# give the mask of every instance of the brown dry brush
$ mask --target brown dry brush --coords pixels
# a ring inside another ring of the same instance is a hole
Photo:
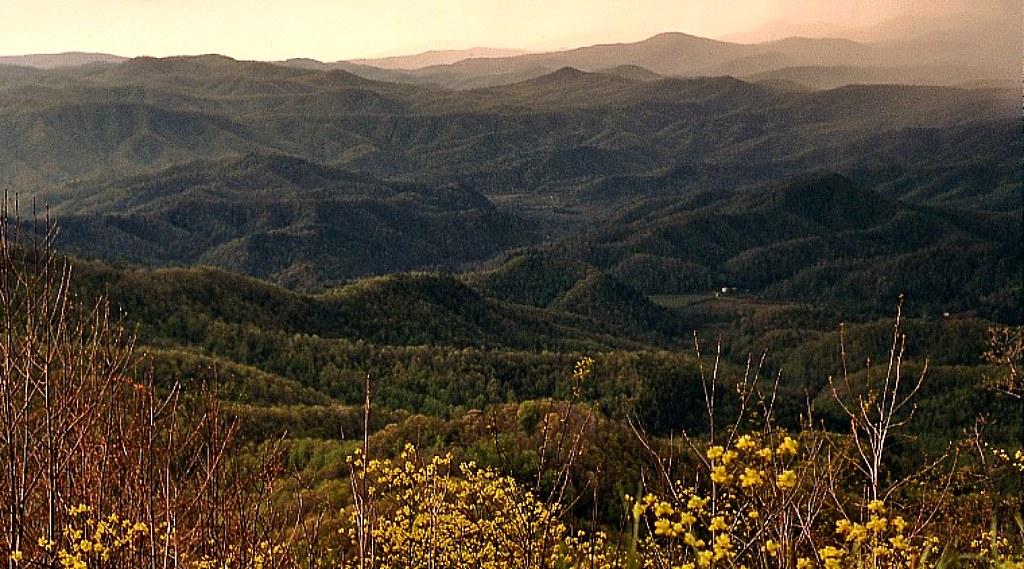
[[[233,565],[247,565],[286,524],[268,507],[281,452],[272,444],[243,461],[233,459],[235,422],[217,403],[215,392],[184,393],[180,385],[158,389],[151,375],[133,359],[134,340],[112,316],[106,299],[84,302],[71,288],[72,265],[54,253],[55,227],[46,219],[24,223],[5,196],[0,206],[0,555],[11,568],[19,556],[32,566],[57,566],[67,530],[77,523],[73,509],[88,511],[95,521],[114,513],[120,519],[144,524],[129,553],[89,563],[95,567],[175,567],[190,559],[233,560]]]

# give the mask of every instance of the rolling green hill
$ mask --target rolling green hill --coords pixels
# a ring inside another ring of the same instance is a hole
[[[714,288],[727,287],[780,299],[800,299],[871,311],[881,311],[903,292],[919,307],[941,312],[980,310],[988,316],[1015,319],[1020,310],[1020,260],[1016,250],[1021,238],[1020,219],[1012,215],[986,214],[911,205],[886,198],[837,175],[803,180],[727,197],[707,196],[706,201],[650,200],[627,209],[589,231],[567,240],[562,246],[563,255],[606,268],[627,282],[643,282],[646,292],[668,294],[706,292],[708,275]]]
[[[532,231],[525,221],[497,210],[485,197],[464,187],[435,188],[407,183],[390,183],[280,155],[251,154],[240,158],[195,162],[152,174],[97,184],[78,185],[58,196],[52,210],[61,218],[60,246],[80,254],[126,262],[162,265],[211,265],[296,286],[314,286],[358,276],[425,268],[454,267],[488,258],[499,251],[533,241]]]
[[[490,295],[484,290],[470,286],[453,276],[434,273],[402,273],[362,279],[314,295],[297,292],[259,280],[210,268],[130,269],[94,262],[79,262],[77,271],[83,296],[107,295],[116,311],[124,313],[128,321],[139,325],[143,340],[202,345],[209,326],[217,323],[248,330],[287,335],[300,333],[323,338],[391,345],[426,345],[496,347],[527,349],[590,347],[597,349],[640,345],[633,337],[637,331],[612,331],[605,321],[560,310],[524,305]]]
[[[515,256],[494,268],[466,275],[469,284],[489,295],[516,303],[589,317],[601,323],[613,334],[624,334],[642,338],[654,332],[661,337],[670,337],[684,331],[673,316],[622,281],[581,262],[553,257],[542,253],[531,252]]]
[[[103,291],[130,330],[138,332],[140,345],[160,382],[216,382],[223,397],[244,406],[246,436],[265,437],[287,426],[297,436],[333,437],[331,429],[357,430],[359,417],[346,406],[361,404],[366,376],[372,376],[377,414],[403,410],[442,417],[493,404],[568,394],[567,374],[581,353],[597,358],[595,378],[586,385],[584,395],[614,418],[633,413],[656,432],[701,425],[700,383],[688,325],[711,315],[712,306],[653,310],[633,290],[590,267],[541,255],[525,255],[462,279],[436,274],[412,273],[366,279],[317,295],[300,294],[265,282],[211,269],[121,269],[94,262],[74,261],[76,291],[88,299]],[[722,376],[735,381],[747,356],[768,350],[763,374],[781,373],[778,414],[785,423],[794,424],[806,397],[820,396],[825,419],[832,420],[824,393],[827,377],[841,372],[837,327],[841,316],[822,308],[817,301],[782,303],[723,297],[740,309],[715,330],[723,344]],[[921,400],[929,415],[916,431],[936,445],[987,408],[1003,432],[1010,407],[992,407],[992,396],[976,388],[990,370],[979,363],[990,321],[962,316],[910,318],[903,326],[911,341],[907,359],[913,366],[928,358],[933,362],[938,379]],[[892,320],[871,318],[850,320],[845,332],[850,373],[862,373],[866,357],[881,358],[891,340]],[[536,291],[531,300],[544,308],[507,300],[532,283],[551,284],[543,275],[577,274],[548,292]],[[953,417],[938,411],[951,397],[964,404],[963,412]],[[657,330],[668,320],[681,334],[669,338]],[[698,334],[705,343],[716,340],[706,327]],[[307,412],[321,418],[311,423],[297,419]],[[907,312],[920,312],[912,298],[907,301]],[[735,404],[726,393],[721,405]],[[942,386],[955,382],[955,393]]]

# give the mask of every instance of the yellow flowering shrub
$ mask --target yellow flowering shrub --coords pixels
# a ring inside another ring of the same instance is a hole
[[[842,539],[842,543],[837,547],[830,546],[828,557],[819,550],[826,567],[841,567],[843,559],[863,567],[913,568],[934,566],[940,552],[937,538],[913,535],[908,531],[908,522],[901,515],[890,515],[887,507],[882,501],[873,500],[867,506],[868,517],[862,524],[843,517],[836,522],[835,532]]]
[[[837,498],[819,491],[821,480],[813,480],[816,456],[802,456],[800,440],[782,432],[765,435],[742,435],[731,446],[713,445],[704,450],[700,470],[707,476],[687,485],[679,481],[661,495],[649,494],[634,502],[629,496],[633,515],[651,529],[640,541],[640,557],[652,566],[691,569],[702,567],[822,568],[835,569],[846,567],[901,569],[933,567],[939,556],[938,540],[912,531],[903,516],[891,514],[881,500],[867,504],[862,522],[842,516],[831,530],[825,520],[843,509],[835,503],[823,508],[824,500]]]
[[[644,521],[651,531],[640,543],[641,557],[658,566],[690,568],[698,567],[785,566],[780,560],[792,557],[794,547],[790,536],[779,532],[778,518],[793,503],[798,484],[798,441],[782,432],[769,437],[756,436],[748,434],[738,437],[732,445],[712,445],[704,450],[700,469],[707,476],[691,484],[677,482],[661,496],[649,494],[633,503],[632,515]]]
[[[28,567],[39,566],[75,569],[96,568],[120,568],[139,567],[145,565],[154,554],[161,555],[166,552],[169,535],[164,526],[152,528],[145,522],[122,518],[115,514],[100,516],[93,515],[92,509],[85,505],[77,505],[68,509],[68,523],[53,537],[39,536],[34,542],[8,554],[8,559],[15,565]]]
[[[166,523],[157,523],[154,527],[143,521],[135,521],[112,513],[106,516],[96,515],[91,507],[80,504],[67,509],[67,522],[53,538],[42,536],[26,546],[9,552],[6,557],[10,564],[17,567],[47,567],[69,569],[137,569],[143,567],[172,567],[194,569],[228,569],[232,568],[267,569],[274,567],[290,566],[281,557],[285,550],[285,545],[262,541],[251,552],[235,543],[225,545],[226,556],[180,551],[173,531],[169,530]]]
[[[450,455],[437,456],[422,462],[413,446],[408,444],[396,460],[365,460],[360,452],[349,458],[354,474],[354,487],[365,492],[363,506],[349,508],[347,525],[340,530],[355,556],[346,566],[356,567],[367,566],[384,568],[427,567],[477,567],[481,568],[575,566],[582,558],[593,559],[592,543],[579,534],[571,535],[560,519],[563,507],[557,503],[546,503],[511,478],[471,463],[454,466]],[[603,534],[595,538],[603,542]]]

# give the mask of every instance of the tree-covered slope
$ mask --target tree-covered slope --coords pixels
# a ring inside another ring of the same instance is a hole
[[[117,268],[104,263],[76,261],[79,286],[84,296],[107,295],[115,309],[137,326],[144,341],[205,345],[211,332],[220,326],[280,335],[303,334],[321,338],[391,345],[424,345],[498,347],[529,349],[639,346],[644,331],[616,329],[597,315],[587,316],[561,310],[524,305],[490,295],[453,276],[436,273],[403,273],[361,279],[317,294],[300,293],[264,281],[210,268],[171,268],[165,269]]]
[[[61,219],[60,245],[75,253],[128,262],[164,265],[212,265],[293,285],[311,286],[358,276],[424,268],[453,267],[490,257],[501,250],[531,242],[534,238],[527,222],[496,209],[485,197],[467,188],[452,187],[440,188],[404,183],[390,183],[280,155],[250,154],[240,158],[195,162],[152,174],[96,184],[82,184],[58,196],[53,210]]]
[[[903,292],[915,302],[941,312],[980,310],[990,316],[1014,319],[1019,315],[1020,259],[1017,253],[1022,233],[1017,216],[977,213],[911,205],[888,199],[837,175],[804,179],[727,197],[649,200],[622,212],[588,232],[567,240],[562,246],[564,254],[612,271],[628,282],[642,282],[649,293],[677,294],[707,291],[706,275],[714,287],[734,288],[782,299],[804,299],[873,311],[882,310]]]

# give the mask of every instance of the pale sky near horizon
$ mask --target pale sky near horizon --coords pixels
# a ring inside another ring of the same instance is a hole
[[[706,37],[720,37],[748,31],[778,20],[794,24],[820,23],[853,28],[872,25],[906,14],[945,15],[966,12],[987,17],[999,17],[1020,8],[1020,0],[384,0],[0,0],[0,55],[81,51],[112,53],[125,56],[218,53],[241,59],[277,60],[295,57],[310,57],[326,61],[414,53],[430,49],[454,49],[478,46],[547,50],[601,43],[636,41],[661,32],[678,31]]]

